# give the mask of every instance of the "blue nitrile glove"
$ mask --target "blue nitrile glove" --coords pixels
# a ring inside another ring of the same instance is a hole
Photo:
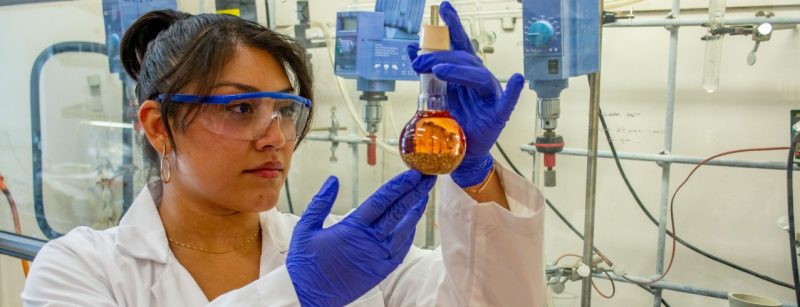
[[[343,306],[357,299],[376,286],[398,267],[408,252],[413,241],[416,225],[424,212],[429,192],[436,180],[435,176],[421,175],[418,171],[411,170],[398,175],[380,188],[355,211],[340,222],[323,230],[323,222],[330,212],[338,193],[338,180],[333,176],[328,179],[309,205],[294,229],[286,263],[287,269],[300,302],[302,306]]]
[[[450,3],[445,1],[440,6],[440,15],[449,28],[452,50],[419,55],[419,44],[408,45],[408,53],[414,69],[417,73],[432,73],[439,79],[447,82],[448,110],[463,129],[467,140],[466,154],[462,162],[451,174],[451,178],[462,188],[474,186],[484,181],[490,171],[494,161],[489,151],[495,143],[506,124],[517,102],[525,81],[521,74],[515,74],[509,79],[505,92],[499,82],[476,55],[468,37],[461,24],[457,13]]]

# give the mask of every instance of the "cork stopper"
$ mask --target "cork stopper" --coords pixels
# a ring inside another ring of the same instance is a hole
[[[429,51],[441,51],[450,49],[450,43],[449,32],[447,27],[439,24],[439,5],[431,6],[430,15],[431,17],[430,24],[424,25],[420,37],[420,46],[422,50]]]

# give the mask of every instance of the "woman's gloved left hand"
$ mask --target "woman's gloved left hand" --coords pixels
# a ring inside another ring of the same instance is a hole
[[[525,81],[521,74],[514,74],[509,80],[504,91],[499,82],[477,56],[455,10],[449,2],[445,1],[440,5],[440,16],[449,28],[452,50],[417,55],[420,49],[417,43],[408,46],[408,53],[414,69],[417,73],[432,73],[441,80],[448,82],[448,110],[464,131],[467,139],[467,149],[463,161],[451,174],[451,178],[462,188],[470,187],[483,182],[493,166],[494,161],[489,152],[505,126],[517,102]]]

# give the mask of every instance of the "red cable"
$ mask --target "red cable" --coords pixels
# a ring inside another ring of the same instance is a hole
[[[717,154],[705,159],[696,165],[679,186],[674,191],[670,201],[670,222],[673,235],[672,238],[672,249],[669,263],[666,270],[656,279],[646,282],[634,282],[641,285],[650,285],[663,279],[668,274],[671,269],[675,259],[676,241],[677,234],[676,232],[674,216],[674,201],[678,192],[688,181],[695,172],[698,169],[710,161],[719,157],[737,153],[748,152],[773,151],[782,150],[788,150],[790,147],[766,147],[762,148],[754,148],[733,150]],[[631,281],[633,281],[624,276],[623,277]]]
[[[15,233],[22,236],[21,225],[18,212],[17,207],[13,198],[6,184],[5,185],[4,177],[0,173],[0,188],[7,199],[9,204],[12,215],[14,225]],[[29,264],[26,260],[21,260],[24,275],[27,277],[29,270]]]
[[[610,281],[611,283],[612,288],[612,292],[610,295],[606,295],[602,292],[599,289],[596,285],[594,281],[593,279],[592,281],[592,286],[597,293],[601,296],[607,299],[608,299],[612,298],[615,294],[616,291],[614,281],[608,272],[604,272]],[[577,258],[582,259],[582,256],[575,254],[573,254],[569,253],[571,254],[566,254],[562,255],[555,260],[554,265],[556,265],[564,258],[569,257],[573,257]]]
[[[593,279],[592,281],[592,286],[597,293],[604,298],[609,299],[613,298],[616,292],[614,280],[613,280],[608,272],[604,272],[605,274],[608,278],[611,283],[612,289],[612,291],[610,295],[606,295],[599,290],[594,281]]]
[[[582,256],[575,254],[573,254],[569,253],[571,254],[566,254],[562,255],[556,259],[553,265],[557,265],[563,258],[570,257],[582,258]]]

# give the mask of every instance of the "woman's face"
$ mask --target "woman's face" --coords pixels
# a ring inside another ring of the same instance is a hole
[[[189,197],[196,203],[209,204],[225,211],[230,210],[236,212],[259,212],[271,209],[276,205],[283,184],[288,173],[295,144],[294,140],[286,140],[277,123],[271,124],[264,136],[251,142],[230,138],[210,131],[195,119],[184,132],[174,133],[177,150],[176,154],[170,153],[169,157],[172,163],[172,176],[169,185],[174,185],[180,192],[182,197]],[[217,82],[213,86],[212,95],[226,95],[250,92],[273,92],[292,91],[292,87],[282,66],[272,55],[265,51],[247,46],[242,46],[237,48],[233,56],[224,67]]]

